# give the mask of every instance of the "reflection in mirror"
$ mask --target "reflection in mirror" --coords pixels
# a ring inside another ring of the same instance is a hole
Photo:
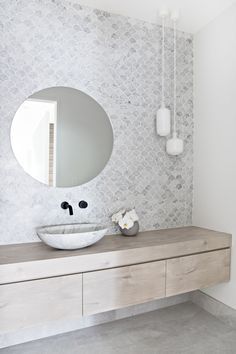
[[[14,153],[18,161],[25,171],[39,181],[50,186],[59,187],[69,187],[82,185],[97,176],[104,168],[110,158],[113,146],[113,132],[109,118],[101,106],[92,98],[86,94],[76,89],[65,87],[54,87],[45,89],[34,94],[24,101],[17,111],[13,120],[11,131],[11,142]]]

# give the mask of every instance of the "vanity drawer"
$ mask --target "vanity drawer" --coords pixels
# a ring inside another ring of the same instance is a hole
[[[77,319],[82,316],[82,275],[77,275],[65,276],[24,282],[4,285],[0,285],[0,343],[1,341],[1,336],[5,336],[16,331],[23,331],[28,328],[29,329],[38,328],[43,331],[43,326],[51,322],[54,323],[61,320]]]
[[[88,315],[120,308],[145,302],[164,297],[165,295],[165,261],[161,261],[157,262],[154,262],[130,266],[106,270],[97,271],[83,274],[83,292],[84,296],[83,301],[83,314]]]
[[[230,277],[230,249],[224,249],[222,250],[209,252],[167,260],[166,285],[166,296],[170,296],[195,290],[214,285],[223,282],[229,281]]]

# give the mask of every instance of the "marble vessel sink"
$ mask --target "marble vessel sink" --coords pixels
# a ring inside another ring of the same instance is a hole
[[[78,249],[82,248],[87,247],[97,242],[102,238],[103,238],[107,231],[107,227],[103,225],[95,224],[69,224],[65,225],[56,225],[40,227],[36,228],[37,234],[42,241],[46,244],[54,248],[65,250],[69,250]]]

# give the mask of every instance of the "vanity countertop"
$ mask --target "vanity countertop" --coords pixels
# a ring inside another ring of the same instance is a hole
[[[90,271],[141,263],[193,254],[231,247],[232,239],[231,235],[224,233],[196,227],[185,227],[169,229],[140,232],[136,237],[125,237],[121,235],[111,235],[105,236],[102,240],[90,247],[78,250],[69,251],[53,249],[40,242],[6,245],[0,246],[0,284],[30,280]]]

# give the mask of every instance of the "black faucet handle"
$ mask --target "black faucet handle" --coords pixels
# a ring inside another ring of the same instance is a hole
[[[73,210],[72,206],[67,202],[65,201],[61,203],[61,208],[65,210],[68,209],[69,209],[69,214],[72,215],[73,215]]]
[[[79,202],[78,205],[81,209],[86,209],[88,207],[88,203],[85,201],[83,200]]]

